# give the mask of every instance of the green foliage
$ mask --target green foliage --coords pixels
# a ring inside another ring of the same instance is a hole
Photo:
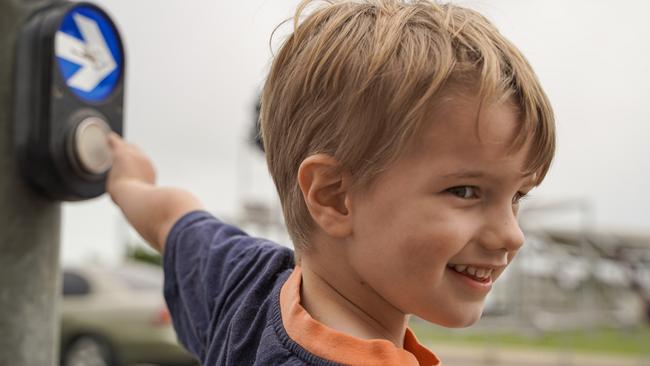
[[[512,331],[497,331],[489,332],[485,330],[476,331],[466,330],[461,331],[446,329],[427,324],[421,321],[415,321],[409,324],[420,340],[426,343],[440,343],[461,344],[479,346],[492,346],[520,348],[529,348],[605,354],[615,354],[631,356],[650,356],[650,326],[646,325],[633,329],[627,329],[597,328],[566,331],[544,332],[536,335],[522,334]]]
[[[129,247],[127,251],[126,257],[131,260],[155,265],[160,266],[162,265],[162,256],[158,253],[152,250],[139,246],[134,245]]]

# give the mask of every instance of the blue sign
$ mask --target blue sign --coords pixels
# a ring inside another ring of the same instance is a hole
[[[80,5],[70,9],[64,17],[55,37],[55,53],[59,69],[68,87],[81,99],[91,102],[101,102],[107,99],[115,89],[120,81],[123,72],[124,62],[120,38],[115,26],[105,13],[90,5]]]

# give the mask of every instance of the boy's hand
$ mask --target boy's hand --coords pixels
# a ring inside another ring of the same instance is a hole
[[[115,194],[116,188],[122,181],[136,181],[149,184],[154,185],[156,181],[156,174],[152,163],[148,156],[141,151],[137,146],[125,142],[118,134],[111,132],[108,137],[108,143],[110,147],[113,159],[113,165],[108,175],[106,188],[112,199],[115,201]]]
[[[116,133],[111,133],[108,137],[108,143],[112,152],[113,164],[107,179],[107,191],[115,203],[121,210],[129,222],[144,239],[155,249],[162,253],[168,235],[174,223],[185,214],[194,210],[203,209],[201,202],[190,193],[181,189],[169,187],[159,187],[155,185],[156,176],[152,161],[135,145],[124,142]]]

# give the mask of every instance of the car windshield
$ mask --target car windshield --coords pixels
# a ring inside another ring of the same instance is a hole
[[[81,275],[72,271],[67,271],[67,270],[63,272],[63,282],[62,291],[64,296],[77,296],[86,295],[90,293],[90,286],[87,280]]]

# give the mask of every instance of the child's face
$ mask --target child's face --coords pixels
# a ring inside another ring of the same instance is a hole
[[[532,177],[523,175],[528,144],[516,153],[507,154],[517,121],[516,111],[508,103],[483,109],[479,126],[480,141],[476,128],[478,99],[457,98],[440,107],[432,117],[433,123],[418,137],[419,141],[378,179],[369,191],[356,193],[352,195],[353,229],[348,255],[352,265],[366,283],[383,298],[405,314],[414,314],[429,321],[448,327],[468,326],[480,317],[486,295],[495,281],[523,244],[524,238],[517,221],[518,199],[533,187]],[[473,276],[457,272],[468,266],[479,270]]]

